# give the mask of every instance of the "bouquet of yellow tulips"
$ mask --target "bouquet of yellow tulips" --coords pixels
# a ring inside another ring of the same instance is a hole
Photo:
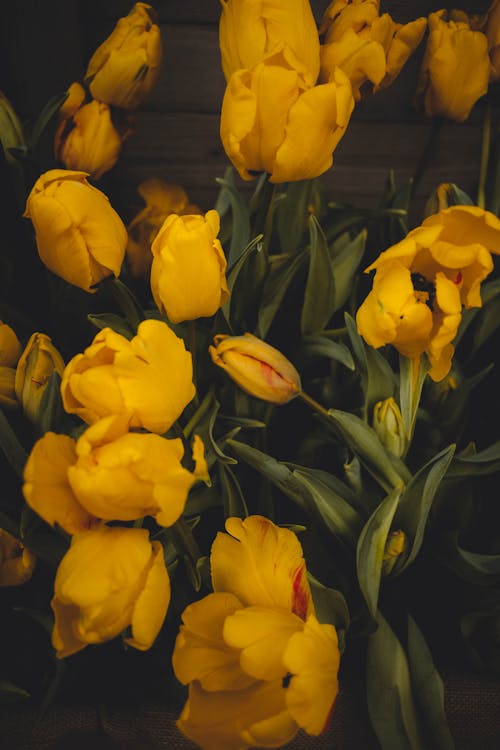
[[[92,56],[83,79],[52,99],[32,127],[24,127],[6,97],[0,98],[0,132],[7,183],[17,199],[25,246],[14,259],[5,248],[0,296],[0,456],[4,490],[0,506],[0,584],[9,636],[0,647],[0,700],[48,704],[78,675],[87,657],[96,681],[111,649],[122,671],[137,665],[137,649],[178,709],[178,730],[204,750],[282,746],[300,732],[318,736],[336,721],[335,700],[342,691],[344,654],[362,653],[369,720],[383,750],[448,750],[455,746],[444,708],[441,664],[467,659],[471,667],[499,670],[500,556],[496,483],[500,462],[492,369],[498,359],[500,219],[500,168],[490,144],[497,113],[492,95],[500,75],[500,3],[495,0],[482,16],[444,9],[402,25],[381,10],[379,0],[332,0],[318,28],[307,0],[221,0],[220,51],[226,86],[220,121],[221,140],[229,161],[214,208],[193,206],[183,188],[150,177],[139,186],[143,209],[126,226],[98,182],[114,166],[161,68],[162,44],[154,8],[139,1]],[[484,108],[483,156],[474,197],[453,183],[436,186],[423,215],[410,227],[416,185],[425,167],[425,157],[413,180],[398,187],[390,175],[378,208],[362,209],[330,202],[318,178],[329,168],[358,101],[391,85],[420,43],[425,47],[415,101],[438,126],[445,117],[462,123],[476,106]],[[36,165],[33,158],[42,133],[54,138],[54,161]],[[19,279],[30,275],[43,309],[19,294]],[[27,649],[38,669],[30,671],[18,655]],[[253,193],[240,188],[254,179]]]

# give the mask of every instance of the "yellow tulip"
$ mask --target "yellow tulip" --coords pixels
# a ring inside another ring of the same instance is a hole
[[[402,68],[421,40],[425,31],[427,21],[423,16],[405,25],[395,22],[388,13],[378,16],[378,0],[361,0],[350,3],[334,0],[325,12],[321,29],[325,36],[325,43],[321,49],[321,80],[328,81],[335,72],[337,65],[346,74],[352,84],[355,100],[361,99],[361,88],[370,81],[373,92],[390,85],[399,74]]]
[[[491,71],[490,76],[491,80],[496,81],[500,79],[500,4],[499,0],[493,0],[488,12],[484,30],[487,37],[491,67]]]
[[[87,172],[93,180],[99,180],[101,176],[116,164],[122,145],[122,139],[113,124],[109,106],[105,103],[94,100],[75,111],[70,120],[64,120],[56,132],[55,143],[55,157],[63,163],[66,169]]]
[[[85,102],[86,94],[84,87],[79,82],[74,82],[69,87],[67,91],[67,97],[61,105],[59,109],[58,114],[60,120],[66,120],[74,116],[75,114]]]
[[[187,607],[173,653],[173,667],[178,679],[189,686],[189,697],[178,722],[178,727],[204,750],[215,750],[222,747],[277,746],[288,742],[300,728],[313,735],[320,734],[326,727],[338,689],[337,675],[340,657],[336,629],[316,619],[300,545],[293,532],[276,526],[263,516],[251,516],[243,520],[231,517],[225,522],[228,534],[218,533],[211,552],[211,568],[214,593]]]
[[[151,247],[153,258],[151,273],[151,287],[154,299],[160,311],[166,315],[173,324],[202,317],[211,317],[222,306],[229,296],[225,275],[226,259],[220,242],[217,238],[220,225],[219,215],[214,209],[201,216],[171,214],[162,225]]]
[[[18,362],[15,378],[15,388],[17,397],[22,406],[25,416],[32,421],[36,421],[40,407],[40,403],[47,386],[48,380],[54,371],[62,376],[64,368],[64,362],[60,354],[54,346],[49,336],[42,333],[34,333],[30,338]]]
[[[14,586],[24,584],[31,578],[36,562],[34,554],[30,551],[20,542],[16,538],[6,531],[0,528],[0,586]]]
[[[476,206],[453,206],[427,218],[422,225],[409,233],[406,238],[384,252],[366,271],[376,270],[372,290],[359,309],[356,318],[359,331],[369,345],[378,348],[390,342],[402,355],[413,358],[426,351],[431,364],[430,375],[434,381],[442,380],[449,372],[454,351],[452,343],[461,320],[462,307],[481,307],[480,285],[493,268],[491,253],[500,254],[500,221],[491,213]]]
[[[351,84],[343,72],[337,69],[329,83],[310,87],[302,76],[288,64],[281,51],[258,63],[254,67],[235,72],[229,81],[222,103],[220,133],[225,151],[243,179],[250,180],[261,170],[270,174],[270,182],[276,183],[314,178],[329,169],[333,162],[333,152],[346,130],[354,105]]]
[[[128,242],[126,252],[131,274],[136,277],[149,278],[153,256],[151,250],[151,246],[159,230],[168,216],[172,214],[201,214],[200,208],[190,203],[186,192],[178,185],[168,184],[157,178],[151,178],[141,182],[138,188],[138,192],[146,205],[132,220],[127,228],[128,234]]]
[[[22,347],[17,336],[12,328],[7,324],[1,321],[0,322],[0,366],[9,367],[14,367],[16,366],[22,351]]]
[[[239,336],[216,335],[214,339],[214,346],[209,346],[209,352],[213,362],[224,370],[240,387],[251,395],[266,401],[278,404],[286,403],[296,396],[301,389],[300,375],[287,358],[275,348],[249,333]]]
[[[314,85],[319,74],[319,39],[315,20],[308,0],[222,0],[222,11],[219,28],[219,38],[223,71],[227,82],[236,70],[252,67],[270,54],[282,50],[289,64],[303,75],[309,85]]]
[[[425,112],[429,116],[447,118],[461,122],[467,119],[472,108],[478,99],[487,92],[490,70],[490,62],[488,54],[488,42],[485,34],[472,28],[471,21],[464,13],[453,15],[453,11],[440,10],[429,15],[429,35],[420,74],[417,90],[417,100],[422,102]]]
[[[74,536],[68,551],[59,565],[54,582],[54,596],[51,603],[55,618],[52,640],[58,658],[64,658],[79,651],[89,644],[101,643],[115,637],[127,628],[131,627],[131,637],[123,637],[126,644],[145,651],[151,647],[163,623],[170,600],[170,582],[164,560],[163,549],[159,542],[150,542],[146,529],[111,527],[104,527]]]
[[[150,319],[139,324],[136,336],[130,341],[109,328],[102,329],[96,336],[93,342],[84,352],[73,357],[64,370],[61,387],[61,393],[65,410],[76,414],[88,424],[92,424],[105,416],[116,414],[127,414],[131,416],[130,427],[143,427],[152,432],[162,433],[169,429],[195,395],[195,390],[192,380],[192,359],[183,342],[164,322]]]
[[[18,402],[15,390],[15,382],[16,372],[14,368],[10,367],[0,366],[0,406],[8,408],[14,408],[18,406]]]
[[[90,60],[85,77],[86,82],[94,99],[125,109],[135,109],[148,97],[158,78],[162,56],[162,44],[159,26],[154,21],[154,11],[151,5],[138,1],[127,16],[120,19],[112,33],[97,49]]]
[[[126,229],[118,215],[111,206],[106,195],[88,183],[84,172],[57,169],[46,172],[36,182],[28,198],[25,214],[33,223],[39,255],[44,264],[54,273],[72,284],[92,293],[96,284],[111,275],[119,275],[124,256],[127,239]]]

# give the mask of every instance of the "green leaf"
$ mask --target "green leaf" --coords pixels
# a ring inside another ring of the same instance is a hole
[[[227,257],[228,264],[233,264],[241,255],[250,240],[250,218],[248,206],[241,193],[231,181],[226,178],[216,178],[216,182],[222,187],[221,194],[226,193],[228,202],[231,208],[232,216],[232,223],[231,238],[229,250]],[[224,200],[226,196],[221,195],[220,199]]]
[[[40,610],[28,607],[14,607],[15,611],[28,617],[35,622],[40,625],[47,635],[51,637],[54,626],[54,618],[52,614],[44,610]]]
[[[268,332],[282,304],[288,290],[293,281],[306,262],[307,256],[304,252],[297,255],[285,257],[283,261],[277,267],[272,268],[265,282],[258,314],[257,333],[255,334],[264,340],[267,336]]]
[[[224,315],[234,330],[253,330],[255,326],[254,320],[257,316],[264,279],[267,274],[267,255],[261,240],[263,235],[258,235],[249,244],[228,273],[227,280],[231,295],[222,308]]]
[[[500,299],[498,296],[485,305],[483,305],[474,334],[472,345],[472,351],[474,352],[484,345],[489,338],[494,334],[500,325]]]
[[[321,331],[329,321],[334,311],[333,301],[335,287],[332,266],[326,238],[316,218],[312,215],[309,220],[310,244],[310,257],[309,270],[307,279],[301,316],[301,330],[304,335]]]
[[[54,95],[44,106],[33,127],[31,135],[31,146],[32,150],[35,150],[45,130],[50,123],[52,119],[57,113],[61,106],[68,96],[68,92],[67,91]]]
[[[4,706],[8,705],[29,699],[31,697],[29,692],[22,688],[10,682],[4,680],[0,680],[0,704]]]
[[[463,580],[478,586],[497,586],[500,582],[500,554],[493,555],[474,552],[461,548],[458,543],[459,537],[458,532],[450,531],[442,534],[442,542],[438,551],[439,556],[445,564],[452,568]]]
[[[8,462],[16,473],[22,478],[24,468],[27,458],[27,454],[10,425],[2,410],[0,408],[0,448]]]
[[[301,352],[305,359],[316,357],[331,359],[339,362],[353,372],[355,369],[355,363],[348,347],[344,344],[333,341],[325,336],[315,335],[308,335],[303,338]]]
[[[420,725],[413,695],[407,658],[402,646],[385,619],[378,613],[378,629],[369,636],[367,654],[367,694],[368,710],[371,722],[383,750],[429,750],[429,746],[424,740],[422,729]]]
[[[225,518],[233,516],[240,518],[245,518],[249,515],[248,510],[241,487],[234,473],[229,466],[223,463],[219,463],[219,473]]]
[[[207,435],[210,445],[216,456],[219,462],[227,464],[236,464],[237,461],[223,452],[215,438],[213,433],[216,420],[220,407],[220,403],[216,400],[215,400],[209,417]],[[231,432],[231,436],[234,437],[239,431],[240,427],[235,427]]]
[[[408,444],[410,444],[412,439],[416,418],[418,408],[420,400],[423,384],[430,367],[429,361],[424,354],[419,357],[418,362],[400,354],[400,406]]]
[[[318,516],[331,534],[348,544],[351,548],[355,548],[359,534],[363,526],[363,519],[357,511],[349,501],[354,494],[347,486],[326,471],[304,467],[293,469],[293,475],[304,488],[304,497],[312,515]]]
[[[107,327],[111,328],[112,330],[130,340],[137,334],[131,327],[125,319],[113,313],[101,313],[99,314],[88,314],[87,318],[92,325],[101,330]]]
[[[301,246],[301,241],[307,226],[307,221],[310,214],[309,209],[309,205],[311,201],[311,193],[313,185],[313,180],[303,180],[288,184],[286,188],[285,198],[280,204],[276,212],[277,228],[281,246],[288,254],[295,254]]]
[[[481,476],[492,474],[500,470],[500,439],[485,449],[477,453],[463,452],[454,458],[448,471],[447,477],[451,478]]]
[[[434,750],[454,750],[455,744],[449,729],[444,708],[444,693],[443,682],[434,665],[431,653],[421,632],[412,618],[408,615],[408,658],[412,685],[416,702],[420,709],[420,715],[427,731],[427,735]]]
[[[315,608],[315,613],[319,622],[325,624],[333,624],[337,630],[347,630],[350,622],[349,612],[345,598],[339,591],[326,586],[316,579],[312,574],[308,572],[307,577],[310,586]]]
[[[351,293],[356,273],[363,257],[366,243],[367,234],[366,230],[362,230],[358,235],[347,244],[343,248],[333,259],[331,266],[334,282],[334,293],[332,303],[332,314],[344,306]]]
[[[403,563],[395,568],[399,572],[405,570],[415,559],[422,545],[426,523],[434,499],[439,486],[449,467],[453,458],[456,446],[451,445],[437,454],[412,477],[401,498],[395,520],[395,526],[405,532],[411,541],[411,547]]]
[[[367,418],[372,415],[374,405],[378,402],[394,396],[396,388],[396,377],[387,361],[379,351],[366,345],[358,333],[355,322],[351,316],[345,313],[345,321],[360,379],[364,397],[363,415]]]
[[[397,487],[402,487],[404,483],[408,482],[411,475],[403,462],[387,452],[374,430],[360,418],[353,414],[335,409],[329,409],[328,414],[332,423],[337,427],[342,437],[358,457],[360,461],[384,490],[388,491]]]
[[[371,615],[376,619],[379,592],[382,572],[383,558],[386,542],[401,494],[401,488],[392,491],[380,504],[368,520],[360,534],[357,546],[357,575],[361,590]]]

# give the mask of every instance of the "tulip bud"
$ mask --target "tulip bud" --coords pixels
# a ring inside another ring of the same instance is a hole
[[[62,376],[65,364],[61,356],[47,335],[40,333],[34,333],[30,338],[26,347],[20,358],[15,375],[15,392],[19,401],[22,405],[25,416],[34,423],[37,419],[41,400],[49,379],[54,370]]]
[[[487,37],[491,67],[490,80],[496,81],[500,80],[500,4],[499,0],[493,0],[493,1],[488,11],[485,29],[485,32]]]
[[[398,457],[402,456],[406,447],[406,441],[404,425],[399,405],[392,397],[376,403],[373,410],[373,427],[379,438],[389,452]]]
[[[124,109],[136,109],[149,94],[156,82],[159,73],[162,55],[162,45],[159,27],[151,20],[154,12],[151,6],[138,1],[127,16],[120,19],[112,33],[95,52],[89,63],[85,78],[93,98]]]
[[[470,197],[453,183],[441,183],[433,192],[430,196],[426,204],[424,212],[425,217],[431,216],[452,206],[459,205],[473,205]]]
[[[0,366],[0,406],[10,408],[16,407],[18,405],[18,401],[16,397],[15,386],[16,369],[9,367]]]
[[[77,82],[73,82],[67,90],[67,97],[61,105],[58,114],[60,120],[65,120],[74,116],[78,110],[83,105],[86,98],[86,94],[85,90],[81,84]]]
[[[125,226],[110,204],[106,195],[88,183],[84,172],[56,169],[42,174],[35,184],[27,200],[25,216],[31,219],[35,229],[38,252],[42,261],[51,271],[70,283],[89,292],[95,292],[95,285],[106,277],[119,275],[125,252],[127,237]]]
[[[383,555],[382,572],[384,576],[390,575],[398,559],[406,549],[407,539],[405,532],[401,530],[396,530],[391,532],[387,538]]]
[[[13,329],[8,325],[0,321],[0,366],[9,367],[14,367],[16,366],[22,351],[22,347]]]
[[[20,585],[27,582],[31,577],[36,563],[36,559],[32,552],[27,549],[13,536],[5,530],[0,529],[0,586],[11,586]]]
[[[8,162],[13,163],[15,159],[10,152],[10,148],[25,148],[26,144],[20,122],[12,106],[6,97],[0,91],[0,142],[3,148],[5,157]]]
[[[301,389],[300,375],[290,362],[278,350],[249,333],[239,336],[216,335],[214,339],[214,346],[208,347],[213,362],[226,371],[231,378],[245,391],[255,397],[277,404],[285,404],[298,395]]]

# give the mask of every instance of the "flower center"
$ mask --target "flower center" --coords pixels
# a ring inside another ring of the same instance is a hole
[[[420,273],[411,273],[411,279],[415,293],[416,300],[425,303],[433,312],[433,308],[436,292],[435,284]]]

